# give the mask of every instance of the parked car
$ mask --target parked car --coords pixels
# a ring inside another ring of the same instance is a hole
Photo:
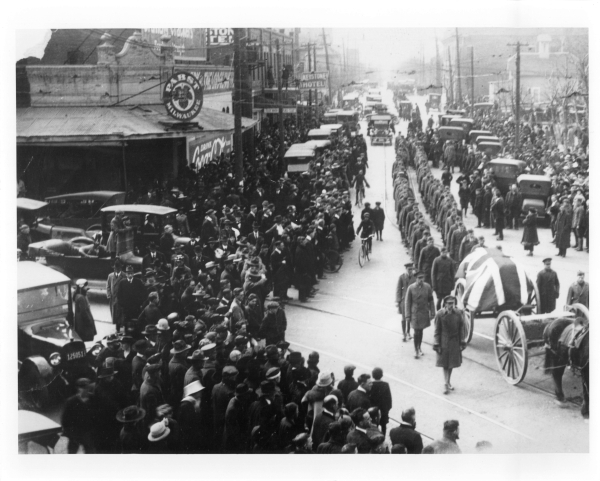
[[[530,208],[536,209],[536,214],[538,219],[544,219],[547,217],[546,208],[547,201],[551,194],[552,188],[552,181],[548,176],[542,175],[522,174],[517,179],[517,184],[522,195],[523,202],[522,205],[522,215],[526,216]]]
[[[19,365],[18,384],[20,404],[28,408],[43,409],[56,396],[65,397],[74,393],[74,382],[81,377],[95,378],[95,374],[89,362],[89,356],[96,354],[87,351],[85,344],[72,328],[73,316],[72,297],[69,278],[53,269],[32,261],[21,261],[17,265],[18,329],[18,357]]]
[[[49,418],[36,412],[27,410],[18,410],[18,436],[19,454],[52,454],[62,431],[62,426]]]
[[[491,161],[486,164],[486,168],[491,168],[494,174],[496,181],[496,185],[502,194],[504,197],[510,188],[510,186],[517,183],[517,178],[523,173],[526,166],[526,162],[521,160],[499,158]]]
[[[86,229],[94,224],[100,223],[101,213],[101,209],[108,206],[124,204],[125,198],[125,192],[115,191],[91,191],[87,192],[72,193],[49,197],[45,199],[49,206],[47,210],[48,217],[50,224]]]

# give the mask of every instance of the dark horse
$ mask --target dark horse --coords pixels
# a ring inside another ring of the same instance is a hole
[[[573,371],[581,373],[583,392],[583,404],[580,413],[587,419],[589,415],[589,327],[581,325],[582,317],[575,320],[562,318],[552,321],[545,329],[543,334],[546,345],[545,370],[551,373],[555,384],[555,394],[558,402],[562,404],[566,400],[562,387],[562,378],[566,367],[570,366]]]

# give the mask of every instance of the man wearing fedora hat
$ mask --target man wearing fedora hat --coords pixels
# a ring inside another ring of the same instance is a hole
[[[113,272],[108,275],[106,286],[107,296],[109,303],[109,307],[113,324],[116,324],[116,330],[118,333],[123,325],[123,314],[118,299],[119,284],[124,280],[126,276],[122,269],[122,264],[120,260],[116,259],[113,265]]]
[[[187,353],[190,348],[181,338],[173,343],[173,347],[170,351],[172,357],[168,365],[167,386],[169,387],[168,391],[172,406],[178,406],[179,402],[183,396],[184,380],[188,367],[186,359]]]
[[[223,441],[223,437],[225,426],[225,422],[226,412],[230,401],[234,396],[235,389],[238,372],[237,368],[233,366],[225,366],[222,371],[222,381],[213,387],[211,396],[213,412],[214,429],[215,437],[216,449],[220,451]]]
[[[140,388],[139,403],[140,407],[146,411],[146,416],[145,420],[146,426],[150,426],[154,421],[157,407],[165,403],[165,394],[163,393],[162,384],[161,366],[160,362],[155,364],[147,364],[142,371],[142,375],[144,380]]]
[[[109,357],[98,371],[93,403],[95,410],[95,414],[94,418],[96,426],[95,433],[95,441],[97,452],[103,454],[116,454],[117,450],[116,440],[121,427],[115,417],[115,413],[128,404],[127,394],[124,388],[116,378],[117,371],[115,370],[116,360],[114,357]]]
[[[200,422],[200,409],[201,393],[204,388],[199,380],[195,380],[184,387],[183,397],[179,405],[177,422],[181,428],[181,445],[184,453],[190,454],[199,452],[200,446],[201,427]]]
[[[186,373],[184,377],[184,387],[191,383],[195,381],[200,381],[203,376],[202,369],[204,365],[205,358],[204,355],[200,349],[196,349],[192,354],[193,355],[187,357],[187,359],[190,364],[190,366]]]
[[[146,414],[144,410],[138,406],[132,405],[120,410],[116,415],[117,420],[122,426],[119,436],[118,452],[121,454],[141,454],[145,449],[146,439],[142,432],[139,421],[145,418]]]
[[[153,268],[156,260],[160,260],[163,263],[167,261],[163,253],[157,250],[157,246],[155,242],[150,242],[148,246],[148,253],[143,258],[142,263],[142,267],[144,271],[149,268]]]
[[[119,283],[117,298],[123,314],[124,322],[134,324],[134,329],[139,332],[140,328],[135,322],[140,314],[142,303],[147,299],[147,292],[143,282],[138,278],[134,276],[134,271],[133,266],[129,265],[125,268],[126,278]]]
[[[410,323],[406,321],[405,308],[405,298],[408,287],[416,281],[414,265],[413,263],[405,263],[406,272],[401,275],[398,281],[396,292],[396,302],[402,318],[403,343],[407,341],[411,338],[410,333]]]
[[[176,454],[172,448],[173,442],[170,428],[164,420],[159,422],[155,423],[150,426],[150,431],[148,435],[148,439],[150,442],[148,446],[148,454]]]
[[[447,394],[454,389],[451,384],[450,380],[453,368],[460,367],[462,360],[462,356],[461,352],[467,347],[464,338],[466,323],[462,309],[456,308],[456,297],[449,295],[444,298],[444,307],[437,312],[434,321],[434,344],[433,348],[437,354],[436,367],[443,367],[445,384],[444,389],[444,394]]]

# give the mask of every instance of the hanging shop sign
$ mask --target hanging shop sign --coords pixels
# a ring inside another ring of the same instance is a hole
[[[222,153],[227,154],[232,151],[232,140],[233,138],[231,134],[220,134],[211,136],[188,137],[188,158],[190,166],[193,170],[198,171],[208,163],[216,161]]]
[[[163,91],[163,101],[168,114],[176,120],[184,121],[188,121],[194,118],[200,113],[203,102],[203,87],[195,76],[187,72],[179,71],[172,75],[165,84]]]

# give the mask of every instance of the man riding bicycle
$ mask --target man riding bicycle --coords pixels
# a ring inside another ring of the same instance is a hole
[[[351,186],[356,188],[356,201],[355,205],[359,205],[359,194],[362,194],[362,197],[360,198],[361,202],[365,195],[365,184],[369,189],[370,187],[367,181],[363,170],[359,170],[358,174],[354,178]]]
[[[361,223],[357,229],[356,233],[360,235],[361,239],[367,239],[366,241],[369,253],[371,253],[372,247],[372,236],[375,231],[375,226],[373,222],[370,218],[370,214],[366,211],[361,222]]]

